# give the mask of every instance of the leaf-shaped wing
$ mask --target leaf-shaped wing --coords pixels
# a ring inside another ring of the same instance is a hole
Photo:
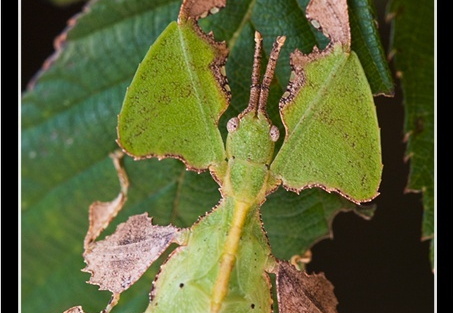
[[[286,188],[297,191],[314,186],[321,187],[328,191],[336,191],[354,202],[368,201],[376,196],[382,172],[379,128],[372,93],[357,55],[350,50],[349,37],[345,35],[344,28],[334,34],[330,46],[322,52],[315,49],[308,56],[296,50],[291,56],[292,76],[287,90],[280,102],[280,112],[286,131],[284,142],[270,169],[281,179]],[[331,22],[325,30],[336,29]],[[339,19],[338,23],[344,23],[344,19]],[[310,17],[317,17],[314,11]],[[321,17],[317,20],[324,22]]]
[[[119,294],[128,288],[139,279],[148,268],[165,250],[175,240],[175,235],[179,232],[178,228],[171,226],[159,226],[151,224],[151,219],[145,214],[131,216],[127,222],[119,225],[115,233],[103,240],[94,243],[84,254],[85,261],[88,265],[82,270],[92,274],[89,283],[99,285],[101,290],[108,290],[115,294]]]
[[[183,160],[188,168],[196,170],[206,169],[211,164],[219,162],[225,158],[224,146],[217,124],[219,118],[228,105],[229,92],[224,88],[227,82],[222,69],[227,53],[225,45],[214,41],[210,36],[203,33],[192,19],[180,23],[172,22],[151,47],[138,69],[130,86],[127,91],[118,122],[118,142],[127,153],[137,158],[151,157],[155,156],[159,158],[172,157]]]

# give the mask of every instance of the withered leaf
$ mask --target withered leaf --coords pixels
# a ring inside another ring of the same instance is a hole
[[[350,35],[349,21],[347,0],[319,0],[317,1],[310,1],[306,10],[306,16],[316,28],[322,27],[323,33],[330,38],[332,42],[336,43],[338,42],[348,47],[350,47],[351,40]]]
[[[323,273],[317,274],[309,275],[304,271],[299,271],[292,265],[285,261],[279,261],[277,276],[277,293],[279,313],[337,313],[336,307],[338,302],[333,292],[333,286],[326,278]]]
[[[226,0],[184,0],[182,4],[180,9],[179,18],[185,20],[183,19],[192,18],[197,19],[206,17],[209,14],[214,14],[218,12],[222,8],[226,6]]]
[[[103,240],[93,243],[89,248],[84,255],[86,266],[82,271],[92,273],[89,283],[99,285],[101,290],[108,290],[115,294],[119,294],[136,282],[149,267],[165,250],[173,241],[179,229],[171,225],[165,226],[152,225],[152,219],[148,217],[147,213],[131,216],[126,222],[119,225],[114,233]]]
[[[91,204],[89,211],[89,228],[84,240],[84,249],[87,250],[89,246],[109,224],[111,220],[115,217],[122,208],[127,199],[127,191],[129,184],[127,176],[125,171],[121,164],[121,160],[124,154],[124,153],[118,150],[110,155],[112,159],[117,172],[121,188],[121,190],[117,197],[112,202],[103,202],[97,201]]]
[[[63,312],[64,313],[85,313],[85,312],[82,308],[81,306],[77,306],[73,307]]]

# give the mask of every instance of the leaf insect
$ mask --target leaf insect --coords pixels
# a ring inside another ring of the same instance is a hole
[[[319,187],[329,192],[335,191],[357,204],[377,197],[382,167],[380,157],[379,130],[371,91],[358,58],[350,48],[350,34],[346,0],[312,0],[307,8],[307,16],[323,29],[332,41],[325,50],[304,54],[297,50],[291,54],[292,77],[279,105],[280,113],[285,129],[282,147],[273,153],[280,132],[269,118],[266,109],[269,90],[280,51],[286,39],[283,35],[275,40],[264,74],[261,79],[262,37],[259,32],[255,32],[255,48],[249,104],[242,112],[227,123],[228,135],[224,144],[217,125],[220,117],[227,108],[231,95],[224,69],[228,52],[225,43],[220,43],[199,28],[197,20],[225,6],[225,0],[199,1],[186,0],[182,4],[178,20],[167,27],[151,47],[140,65],[128,90],[118,120],[118,142],[123,151],[137,159],[174,157],[184,162],[187,168],[198,172],[208,170],[219,185],[222,197],[217,206],[201,218],[191,228],[181,229],[171,226],[154,226],[146,215],[135,216],[119,226],[115,234],[101,241],[91,243],[85,252],[86,271],[92,273],[90,282],[113,292],[116,297],[137,280],[150,264],[173,242],[179,245],[170,255],[154,281],[147,313],[170,313],[187,312],[216,313],[269,312],[273,310],[269,273],[276,274],[277,293],[279,312],[336,312],[337,301],[333,293],[333,287],[323,275],[309,275],[294,268],[290,263],[274,258],[260,218],[260,208],[268,196],[281,185],[297,193],[306,188]],[[106,260],[111,248],[122,258],[112,261]],[[136,245],[135,257],[124,249],[130,249],[132,244]]]

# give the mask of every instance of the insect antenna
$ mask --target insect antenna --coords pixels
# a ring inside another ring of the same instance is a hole
[[[262,37],[260,33],[256,31],[255,34],[255,45],[254,60],[252,72],[252,78],[251,76],[252,83],[250,88],[250,92],[249,109],[255,111],[255,115],[257,112],[259,99],[260,97],[260,89],[261,91],[260,80],[261,63],[262,53]]]
[[[269,92],[269,87],[272,81],[274,74],[277,61],[282,47],[286,39],[286,36],[278,36],[276,40],[273,45],[270,55],[269,59],[261,86],[259,95],[258,106],[258,110],[264,112]]]

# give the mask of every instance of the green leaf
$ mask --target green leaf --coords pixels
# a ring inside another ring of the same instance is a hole
[[[136,70],[152,43],[171,22],[176,20],[181,2],[164,0],[100,0],[90,2],[71,28],[59,38],[57,51],[50,59],[22,99],[21,136],[21,204],[21,304],[24,312],[61,312],[75,305],[82,305],[86,312],[100,311],[108,301],[110,294],[86,283],[90,274],[80,272],[85,265],[82,258],[84,237],[88,227],[88,208],[93,201],[111,201],[117,195],[119,188],[115,170],[108,155],[119,146],[115,143],[117,118],[127,88],[130,84]],[[241,1],[229,0],[224,10],[203,20],[203,28],[213,29],[217,40],[225,40],[231,49],[226,68],[232,91],[232,103],[220,120],[219,129],[224,137],[226,133],[226,121],[247,107],[253,58],[253,36],[255,29],[263,31],[265,26],[270,33],[263,33],[265,50],[268,54],[276,35],[288,35],[287,44],[282,52],[277,69],[277,78],[271,88],[268,103],[268,113],[283,133],[277,105],[289,78],[289,52],[296,47],[308,52],[314,44],[322,44],[322,36],[305,20],[282,14],[276,19],[272,7],[282,7],[281,1]],[[127,156],[125,160],[125,168],[130,180],[128,199],[123,209],[102,235],[107,235],[131,215],[148,212],[156,224],[165,225],[171,222],[178,227],[189,226],[219,201],[218,186],[207,173],[198,174],[186,171],[184,165],[178,160],[147,160],[136,162]],[[328,232],[328,220],[340,209],[352,205],[338,196],[320,191],[305,191],[299,196],[281,190],[276,193],[278,201],[269,199],[263,210],[264,224],[277,256],[286,257],[308,249],[313,243]],[[157,269],[150,270],[132,287],[121,296],[116,312],[136,312],[145,310],[152,279]],[[282,220],[268,217],[275,216],[283,199],[288,199],[287,211],[296,210],[297,217],[292,228],[282,228]],[[294,2],[284,9],[303,18],[303,10]],[[293,243],[286,248],[277,244],[287,238]],[[305,240],[299,240],[307,228],[313,228]],[[306,216],[302,211],[310,215],[310,226],[304,225]],[[318,214],[319,207],[325,210],[324,214]],[[308,208],[302,208],[303,203],[310,203]]]
[[[305,190],[298,195],[294,193],[290,193],[281,188],[271,195],[262,207],[262,217],[264,226],[269,238],[273,254],[278,258],[288,260],[294,255],[298,254],[302,255],[316,242],[331,235],[331,223],[339,209],[346,210],[351,210],[355,208],[355,205],[343,198],[335,194],[329,194],[322,190],[318,189]]]
[[[379,33],[377,27],[377,21],[374,6],[371,0],[348,0],[352,42],[352,50],[357,53],[365,72],[373,94],[393,95],[394,91],[394,86],[391,74],[383,48],[380,42]]]
[[[408,191],[423,192],[423,201],[424,211],[422,236],[425,239],[434,237],[434,104],[434,1],[426,0],[416,2],[403,0],[393,0],[389,9],[389,16],[393,18],[392,25],[394,29],[391,46],[394,54],[394,61],[396,70],[400,78],[404,97],[405,116],[404,129],[407,140],[406,156],[410,163],[410,170],[407,188]],[[420,23],[420,16],[423,16],[423,23]],[[434,266],[433,260],[431,252],[431,261]]]

